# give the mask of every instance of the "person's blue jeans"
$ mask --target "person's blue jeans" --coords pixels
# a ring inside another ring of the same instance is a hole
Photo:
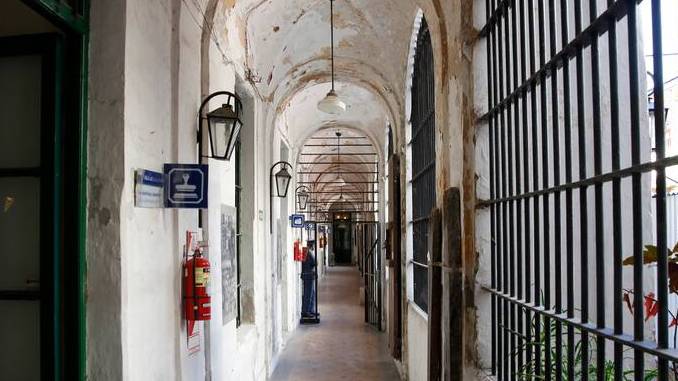
[[[315,283],[314,279],[303,279],[303,284],[302,307],[302,314],[315,314]]]

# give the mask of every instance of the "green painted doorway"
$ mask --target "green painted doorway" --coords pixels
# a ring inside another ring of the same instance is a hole
[[[0,333],[5,349],[0,349],[0,378],[16,380],[85,380],[85,319],[84,284],[85,262],[86,149],[87,27],[84,1],[4,0],[0,5],[0,98],[0,243]]]

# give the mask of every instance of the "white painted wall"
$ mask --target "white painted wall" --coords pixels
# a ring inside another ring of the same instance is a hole
[[[236,75],[244,76],[242,67],[243,47],[231,38],[226,42],[229,29],[237,27],[224,3],[218,2],[216,22],[224,25],[224,33],[211,36],[221,43],[210,42],[207,88],[203,88],[201,43],[203,17],[198,17],[207,7],[207,0],[189,2],[178,0],[127,0],[114,5],[104,1],[93,1],[92,8],[90,179],[90,204],[88,260],[88,371],[91,379],[154,380],[264,380],[272,370],[272,362],[289,334],[296,327],[298,296],[296,268],[290,257],[283,258],[291,287],[283,285],[287,302],[274,317],[269,311],[273,294],[269,291],[272,254],[276,252],[268,233],[267,212],[269,158],[276,157],[278,149],[271,148],[265,126],[269,107],[255,96],[253,122],[245,127],[254,135],[248,146],[243,146],[243,159],[253,164],[246,175],[254,179],[243,199],[254,212],[242,223],[252,230],[250,250],[254,268],[254,322],[237,328],[234,321],[223,323],[221,313],[220,217],[222,205],[235,206],[234,163],[210,160],[209,208],[205,214],[205,235],[209,242],[208,255],[213,269],[211,273],[212,321],[197,325],[203,334],[202,351],[189,357],[187,350],[186,324],[182,317],[181,284],[182,248],[186,230],[195,230],[199,224],[197,211],[134,208],[134,170],[140,168],[161,171],[164,163],[196,163],[196,119],[202,92],[235,89]],[[277,335],[278,348],[272,348],[269,322],[273,317],[289,323]],[[284,249],[291,248],[291,233],[288,240]],[[228,63],[223,54],[237,60]],[[218,97],[209,108],[219,105]],[[119,17],[109,18],[111,12]]]

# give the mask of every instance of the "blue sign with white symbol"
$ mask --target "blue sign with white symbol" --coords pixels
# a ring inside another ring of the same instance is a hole
[[[166,180],[165,193],[165,206],[169,208],[181,208],[204,209],[208,207],[208,166],[196,164],[164,164],[164,172]]]
[[[298,214],[290,215],[291,225],[294,228],[303,228],[305,223],[305,219],[304,215]]]

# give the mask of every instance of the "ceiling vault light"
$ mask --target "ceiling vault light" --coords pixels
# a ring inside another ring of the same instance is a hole
[[[337,160],[338,168],[341,169],[340,145],[340,140],[342,135],[340,131],[336,131],[337,141]],[[347,184],[342,175],[343,171],[338,175],[336,183],[342,190],[342,195],[339,197],[343,199],[343,187],[347,185]]]
[[[334,29],[333,4],[335,0],[330,0],[331,42],[331,79],[332,87],[324,99],[321,100],[318,104],[318,109],[326,113],[335,115],[340,114],[346,110],[346,104],[340,99],[335,90],[334,58]]]

